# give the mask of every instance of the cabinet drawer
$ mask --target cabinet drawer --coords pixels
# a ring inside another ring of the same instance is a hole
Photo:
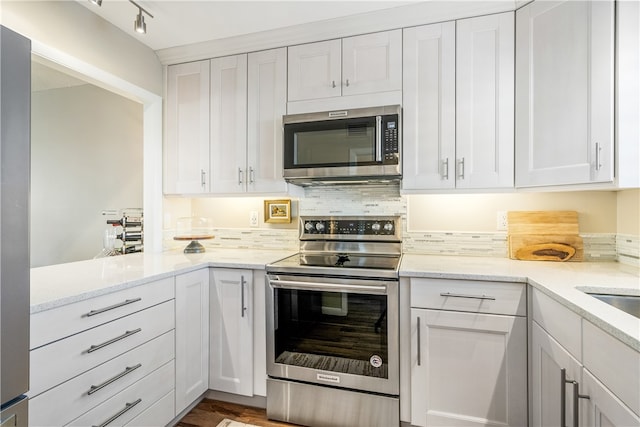
[[[640,414],[640,353],[631,348],[586,320],[583,320],[583,365],[616,396],[633,410],[636,414]]]
[[[536,289],[532,287],[532,318],[537,323],[548,333],[552,336],[576,358],[580,363],[582,360],[581,317],[548,296]]]
[[[43,345],[100,325],[160,303],[174,298],[174,278],[171,277],[98,297],[82,301],[46,311],[33,314],[30,318],[30,349],[34,349]]]
[[[526,316],[526,288],[524,284],[518,283],[494,282],[467,280],[435,279],[411,278],[411,307],[456,311]]]
[[[125,425],[139,415],[165,395],[174,389],[174,361],[171,361],[134,384],[68,424],[68,426],[107,426],[112,427]]]
[[[33,397],[92,368],[134,348],[164,333],[174,329],[175,325],[174,301],[172,300],[119,319],[101,326],[39,348],[30,352],[30,389],[29,396]]]
[[[36,426],[53,425],[64,425],[126,388],[170,361],[174,358],[174,331],[170,331],[150,341],[54,388],[30,400],[29,407],[29,420],[31,424]]]
[[[174,410],[175,392],[171,391],[139,415],[125,425],[131,427],[147,427],[166,426],[174,419]]]

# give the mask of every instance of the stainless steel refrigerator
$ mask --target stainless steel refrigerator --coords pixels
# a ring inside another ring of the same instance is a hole
[[[25,395],[29,384],[29,304],[30,290],[29,229],[30,141],[31,44],[30,40],[0,25],[0,258],[0,389],[1,395],[0,426],[28,426],[28,400]]]

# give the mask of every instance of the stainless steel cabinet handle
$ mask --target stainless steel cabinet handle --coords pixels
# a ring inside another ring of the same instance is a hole
[[[574,384],[574,398],[577,391],[577,381],[567,379],[566,370],[565,368],[562,368],[560,374],[560,419],[561,417],[560,424],[561,427],[567,427],[566,424],[566,384]],[[577,397],[574,401],[574,416],[573,425],[577,427],[578,420],[576,410],[577,412]]]
[[[441,177],[446,180],[448,180],[449,176],[449,161],[448,157],[443,161],[442,162],[442,168]]]
[[[595,145],[595,170],[598,171],[602,168],[601,157],[601,152],[602,148],[600,144],[601,143],[596,142]]]
[[[446,293],[440,293],[440,296],[446,297],[463,298],[473,299],[486,300],[494,300],[497,298],[493,297],[484,295],[474,295],[460,294],[456,294],[448,292],[444,292]]]
[[[346,79],[346,87],[349,87],[350,85],[349,79]]]
[[[465,159],[463,156],[462,158],[458,160],[459,171],[458,178],[463,179],[464,179],[465,171]]]
[[[123,334],[119,336],[109,340],[97,345],[91,345],[89,349],[88,348],[87,353],[90,353],[98,350],[116,342],[126,338],[142,331],[141,327],[131,331],[127,331]]]
[[[88,395],[91,395],[125,376],[134,371],[142,366],[139,362],[137,365],[130,367],[126,367],[126,369],[122,372],[109,379],[98,385],[91,385],[90,389],[87,392]]]
[[[205,171],[201,169],[201,186],[204,187],[205,187],[206,183],[205,181],[206,173]]]
[[[255,180],[254,178],[255,172],[253,168],[251,166],[249,169],[249,183],[252,184],[253,184]]]
[[[577,381],[573,381],[573,415],[574,413],[573,422],[573,427],[579,427],[579,399],[590,399],[590,396],[586,395],[579,394],[579,384]]]
[[[244,280],[244,276],[241,276],[241,317],[244,317],[246,309],[245,304],[245,287],[246,281]]]
[[[336,86],[335,81],[332,81],[332,88],[335,88]]]
[[[112,422],[130,410],[138,404],[142,402],[142,398],[139,398],[135,401],[130,403],[126,403],[124,408],[106,420],[102,423],[101,424],[92,426],[93,427],[105,427]]]
[[[238,184],[242,184],[243,182],[243,172],[241,168],[238,168]]]
[[[421,367],[421,329],[420,331],[421,325],[421,321],[420,317],[417,317],[417,365]]]
[[[376,116],[376,161],[380,162],[381,160],[382,162],[382,134],[381,136],[382,130],[382,116]]]
[[[128,299],[120,303],[115,304],[110,306],[95,310],[92,310],[83,316],[84,317],[89,317],[103,313],[117,308],[141,301],[142,297],[140,297],[132,299]]]

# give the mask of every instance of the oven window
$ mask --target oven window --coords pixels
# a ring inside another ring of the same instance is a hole
[[[375,163],[375,118],[363,118],[359,119],[339,120],[285,125],[285,168],[291,168],[323,167],[369,165]]]
[[[387,295],[375,295],[283,289],[274,289],[274,296],[276,304],[275,359],[276,363],[329,371],[381,378],[388,378],[388,358]]]

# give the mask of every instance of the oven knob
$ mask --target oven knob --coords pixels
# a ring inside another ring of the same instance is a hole
[[[318,232],[320,232],[324,231],[325,227],[323,223],[319,222],[317,222],[315,227]]]
[[[376,232],[380,231],[381,227],[379,223],[376,222],[371,225],[372,230]]]
[[[314,228],[314,226],[312,222],[307,222],[304,227],[307,232],[311,232]]]
[[[393,223],[386,223],[384,226],[384,230],[388,232],[390,232],[392,231],[394,227]]]

